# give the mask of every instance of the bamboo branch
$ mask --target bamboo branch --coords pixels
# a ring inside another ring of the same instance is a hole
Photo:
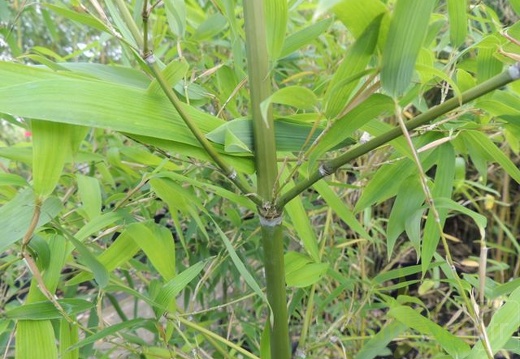
[[[333,173],[342,166],[363,155],[370,152],[383,145],[399,137],[403,134],[400,127],[396,127],[383,134],[365,143],[352,148],[337,158],[321,164],[318,169],[314,172],[306,179],[298,183],[291,189],[282,195],[276,203],[276,208],[282,208],[290,201],[318,181],[323,178]],[[514,81],[520,79],[520,63],[516,63],[503,72],[471,89],[466,91],[459,97],[452,98],[439,105],[433,107],[424,113],[407,122],[406,129],[410,131],[435,120],[439,117],[467,103]]]

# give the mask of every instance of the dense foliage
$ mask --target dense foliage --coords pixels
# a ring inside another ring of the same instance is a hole
[[[266,244],[266,225],[283,229],[285,270],[275,274],[286,282],[290,340],[295,358],[488,358],[520,355],[518,306],[520,302],[519,222],[520,83],[512,81],[517,74],[520,5],[517,1],[427,0],[265,0],[266,47],[237,0],[101,1],[0,1],[0,347],[5,358],[289,358],[270,350],[279,327],[271,325],[278,312],[263,272],[271,255]],[[277,164],[259,162],[258,137],[274,129]],[[250,51],[260,48],[268,61],[268,76],[258,74]],[[277,170],[268,187],[259,173]],[[270,88],[257,107],[255,90]],[[283,223],[275,223],[283,212]]]

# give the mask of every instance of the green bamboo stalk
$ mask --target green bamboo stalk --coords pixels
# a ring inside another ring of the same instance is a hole
[[[349,150],[342,155],[334,159],[324,163],[306,179],[298,183],[292,188],[281,196],[276,203],[276,208],[282,208],[290,201],[315,183],[319,180],[333,173],[342,166],[363,155],[397,138],[403,134],[400,127],[396,127],[379,136],[378,136],[367,142]],[[439,105],[433,107],[427,111],[411,120],[405,123],[407,130],[410,131],[433,121],[437,118],[469,102],[508,84],[520,78],[520,63],[516,63],[507,70],[478,85],[471,89],[466,91],[459,97],[452,98]]]
[[[243,0],[244,12],[248,70],[251,101],[251,111],[253,122],[254,145],[257,179],[257,194],[263,201],[262,205],[258,207],[264,253],[264,264],[266,280],[267,296],[271,310],[270,323],[271,327],[270,336],[270,343],[271,359],[289,359],[291,356],[289,336],[285,277],[282,214],[282,209],[277,210],[273,205],[275,189],[278,174],[274,128],[274,123],[271,108],[265,119],[262,115],[260,105],[271,93],[271,80],[267,47],[264,11],[264,1],[258,0]]]

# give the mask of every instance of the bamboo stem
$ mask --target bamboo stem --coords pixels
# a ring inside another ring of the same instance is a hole
[[[264,13],[264,2],[259,0],[244,0],[243,4],[244,10],[246,45],[251,102],[251,111],[253,122],[254,145],[257,179],[257,194],[263,201],[262,205],[258,207],[260,218],[262,240],[264,251],[264,267],[266,279],[267,297],[271,309],[270,322],[270,345],[271,359],[289,359],[291,355],[289,335],[285,278],[282,209],[278,210],[272,205],[276,191],[275,187],[278,176],[278,171],[276,157],[276,146],[274,130],[274,123],[271,108],[264,119],[259,105],[271,95],[271,88]]]

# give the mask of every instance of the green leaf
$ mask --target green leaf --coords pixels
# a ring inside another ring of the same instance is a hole
[[[328,29],[333,22],[331,18],[327,19],[321,20],[302,29],[290,35],[286,38],[281,51],[280,58],[283,58],[289,55],[295,51],[310,43],[314,40],[320,35]]]
[[[286,119],[278,119],[274,121],[277,151],[286,152],[291,152],[305,150],[319,135],[323,129],[321,128],[314,129],[312,125],[299,123]],[[253,142],[252,121],[249,119],[235,119],[224,124],[205,136],[211,141],[223,145],[225,144],[227,133],[229,131],[248,148],[241,153],[249,153],[253,147]],[[345,145],[354,143],[354,139],[348,138],[343,144]],[[239,148],[233,147],[234,151]]]
[[[434,337],[436,342],[453,358],[464,358],[469,353],[470,349],[469,345],[461,339],[446,330],[434,322],[421,315],[415,310],[406,306],[397,306],[390,309],[388,315],[394,318],[398,321],[424,335],[430,335]]]
[[[128,230],[124,230],[117,238],[108,249],[102,252],[96,259],[107,272],[110,272],[127,262],[138,252],[139,248],[132,239]],[[75,276],[66,282],[68,286],[80,283],[91,279],[94,275],[84,272],[86,273],[81,273]],[[105,283],[101,268],[99,267],[102,283]],[[97,282],[101,285],[101,283]]]
[[[180,116],[173,108],[165,96],[148,94],[147,90],[111,82],[80,78],[76,75],[62,72],[57,73],[10,63],[0,62],[0,112],[9,113],[19,116],[64,123],[110,129],[121,132],[176,142],[200,148],[199,144],[184,123]],[[210,132],[225,122],[187,105],[183,105],[188,114],[203,133]],[[36,103],[33,98],[39,98]]]
[[[0,173],[0,186],[19,186],[24,187],[22,186],[27,186],[27,181],[22,177],[16,174],[6,173]]]
[[[285,105],[294,107],[298,109],[312,109],[316,104],[318,100],[314,92],[307,88],[302,86],[288,86],[280,89],[275,92],[260,104],[261,111],[265,122],[266,120],[268,111],[272,103]]]
[[[186,5],[184,0],[164,0],[165,6],[168,23],[172,32],[179,38],[183,38],[185,34],[186,26]]]
[[[520,183],[520,171],[516,165],[512,162],[510,158],[503,153],[492,141],[490,138],[481,132],[477,131],[463,131],[461,134],[465,142],[470,143],[471,148],[477,152],[477,155],[489,161],[497,163],[518,183]]]
[[[158,317],[162,315],[172,302],[174,302],[176,297],[203,269],[207,263],[205,261],[201,261],[196,263],[177,275],[172,279],[163,285],[156,297],[155,300],[158,306],[156,309],[156,314]]]
[[[468,22],[467,7],[467,0],[447,0],[448,8],[448,12],[450,28],[450,39],[453,46],[458,46],[462,45],[465,41],[467,33]]]
[[[257,282],[250,273],[245,266],[237,254],[233,246],[225,234],[214,220],[213,222],[219,235],[224,244],[229,255],[235,266],[241,275],[242,277],[254,292],[267,303],[267,299]]]
[[[408,327],[398,321],[394,321],[388,322],[385,325],[380,331],[365,342],[361,350],[356,354],[355,359],[372,359],[378,356],[387,346],[391,341],[401,335]]]
[[[189,68],[188,62],[183,61],[172,61],[162,70],[162,74],[167,82],[173,88],[177,83],[183,79],[187,72]],[[149,86],[147,90],[149,94],[162,95],[163,91],[157,79],[153,79]]]
[[[51,319],[59,319],[63,317],[51,301],[43,301],[23,305],[9,310],[5,312],[6,318],[14,320],[30,320],[35,321]],[[81,299],[69,298],[71,299],[62,299],[56,300],[69,316],[73,316],[86,311],[94,307],[94,304],[88,301]]]
[[[76,349],[105,338],[118,332],[124,329],[132,329],[152,325],[153,321],[146,319],[140,318],[126,321],[110,326],[98,331],[93,334],[88,336],[74,345],[68,348],[68,350],[72,350]]]
[[[25,189],[7,203],[0,207],[0,252],[2,252],[15,242],[23,237],[30,225],[33,216],[35,205],[35,196],[33,191],[29,189]],[[41,213],[36,229],[49,222],[58,215],[62,208],[62,203],[57,197],[49,197],[44,202],[41,208]]]
[[[299,288],[307,287],[315,283],[320,280],[322,276],[326,273],[329,267],[329,263],[317,263],[315,262],[307,256],[296,252],[290,251],[284,255],[286,285]]]
[[[265,0],[264,3],[265,8],[266,34],[267,48],[271,61],[275,61],[279,58],[284,42],[287,28],[288,16],[288,4],[287,0]]]
[[[364,75],[363,71],[365,70],[376,48],[382,16],[375,18],[353,45],[349,47],[347,52],[342,62],[336,71],[328,87],[325,98],[326,106],[325,115],[330,119],[336,118],[348,104],[353,91],[359,83],[361,75]]]
[[[415,164],[410,159],[405,158],[388,165],[385,165],[378,169],[376,173],[364,189],[362,194],[355,207],[353,212],[358,212],[365,208],[374,204],[379,203],[395,195],[401,185],[401,182],[395,179],[402,178],[407,178],[416,172]],[[426,172],[434,163],[437,158],[436,154],[428,153],[423,153],[419,155],[424,169]]]
[[[394,97],[402,95],[411,82],[416,60],[427,32],[430,17],[437,0],[424,0],[420,1],[412,0],[398,0],[395,6],[385,47],[383,53],[381,76],[381,80],[383,88],[387,93]]]
[[[228,24],[226,17],[222,15],[217,13],[209,16],[206,20],[199,25],[192,39],[196,41],[208,40],[215,36],[220,35],[226,29]]]
[[[164,227],[151,222],[145,223],[136,223],[130,224],[127,228],[127,230],[134,241],[144,252],[154,267],[166,281],[173,279],[176,273],[175,266],[175,246],[172,234],[168,229]]]
[[[387,252],[389,259],[392,254],[395,243],[398,237],[405,229],[406,220],[412,217],[414,213],[421,209],[424,201],[424,195],[419,178],[415,175],[413,175],[403,180],[402,180],[388,220],[387,231]],[[421,217],[417,218],[420,224]]]
[[[80,261],[84,263],[92,272],[96,281],[101,288],[105,288],[108,283],[109,279],[109,275],[107,269],[90,251],[85,245],[74,237],[70,237],[69,239],[73,244],[76,249],[80,255]]]
[[[109,226],[114,224],[114,223],[123,219],[125,215],[125,211],[117,211],[113,212],[108,212],[96,217],[92,220],[87,223],[76,233],[74,237],[80,241],[84,241],[88,237]]]
[[[314,261],[318,263],[320,262],[320,258],[318,246],[318,241],[314,229],[311,224],[302,202],[301,197],[296,197],[285,206],[285,209],[291,221],[293,229],[302,243],[304,248]]]
[[[312,152],[310,160],[313,163],[326,152],[335,147],[345,139],[353,135],[353,133],[369,121],[377,117],[386,113],[392,113],[394,106],[393,100],[384,95],[378,94],[374,94],[348,112],[343,116],[335,121],[329,129],[325,132]]]
[[[439,147],[433,151],[437,157],[437,163],[434,186],[431,191],[433,199],[443,197],[450,198],[452,194],[453,186],[455,175],[455,165],[456,161],[455,154],[453,147],[449,142]],[[434,214],[430,211],[423,230],[423,240],[421,252],[421,256],[424,274],[425,273],[435,252],[441,235],[439,227],[443,229],[448,212],[445,208],[437,208],[439,219],[435,218]]]
[[[78,343],[79,341],[78,324],[72,324],[63,319],[60,322],[60,334],[59,343],[60,359],[79,359],[79,349],[77,348],[69,351],[68,348]]]
[[[59,181],[66,159],[71,156],[72,151],[71,144],[72,126],[65,124],[36,120],[31,120],[31,127],[33,142],[33,172],[35,193],[39,196],[44,197],[50,195]]]
[[[334,13],[353,35],[356,39],[361,35],[373,20],[378,16],[387,12],[388,11],[385,5],[380,0],[344,0],[337,3],[333,8]]]
[[[78,193],[81,200],[83,204],[82,209],[86,212],[87,218],[91,220],[101,214],[102,200],[101,190],[99,182],[96,178],[82,175],[78,174],[76,178],[78,186]]]
[[[50,320],[42,320],[32,321],[22,320],[17,323],[15,339],[16,341],[16,350],[15,355],[16,359],[43,359],[58,358],[58,354],[54,332],[52,325]]]
[[[356,232],[364,238],[369,240],[372,238],[357,219],[352,211],[348,206],[333,190],[328,184],[323,181],[317,181],[313,186],[314,188],[326,202],[327,204],[339,217],[349,228]]]
[[[86,25],[90,28],[92,28],[111,34],[110,29],[100,20],[96,18],[90,13],[72,11],[72,10],[59,6],[47,3],[42,5],[54,12],[66,18],[79,23]]]

